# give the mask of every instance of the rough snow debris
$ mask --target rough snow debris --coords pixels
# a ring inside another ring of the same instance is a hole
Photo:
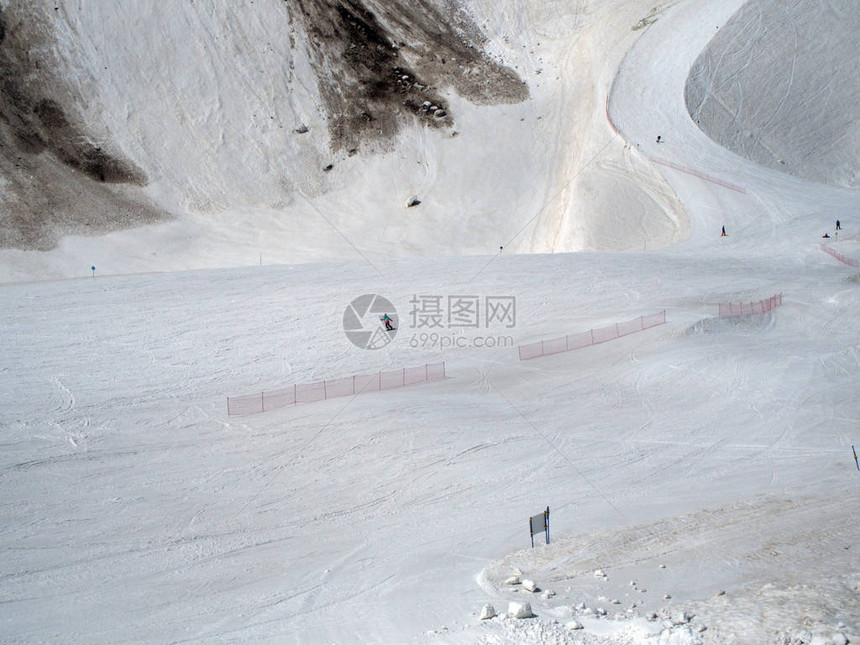
[[[530,603],[510,602],[508,608],[508,615],[514,618],[521,619],[533,617],[534,615],[531,608]]]
[[[512,576],[508,578],[503,582],[503,585],[508,586],[513,586],[521,584],[521,579],[517,576]]]
[[[611,604],[618,605],[622,604],[621,603],[619,599],[615,599],[615,598],[611,600]]]
[[[579,630],[583,629],[583,624],[576,620],[572,620],[574,621],[570,621],[565,625],[567,629],[572,630]]]
[[[548,599],[553,597],[557,594],[553,591],[551,590],[545,590],[540,596],[544,599]]]
[[[683,625],[689,623],[693,616],[686,611],[687,610],[683,610],[674,615],[673,621],[675,625]]]
[[[485,604],[482,608],[479,618],[481,620],[485,620],[490,619],[496,616],[496,610],[492,604]]]
[[[702,641],[698,634],[694,633],[687,624],[680,627],[664,629],[661,633],[658,640],[658,645],[701,645]]]
[[[671,594],[667,593],[663,596],[664,601],[665,600],[668,600],[672,598]]]
[[[522,587],[528,591],[533,593],[538,591],[539,589],[537,585],[533,580],[529,579],[524,579],[522,582]]]
[[[603,570],[602,569],[598,569],[594,571],[594,577],[601,578],[605,578],[607,577]]]
[[[579,602],[574,608],[575,610],[582,611],[586,609],[586,606],[584,602]]]
[[[605,616],[608,614],[607,613],[606,609],[602,608],[598,608],[596,611],[597,614],[601,616]]]

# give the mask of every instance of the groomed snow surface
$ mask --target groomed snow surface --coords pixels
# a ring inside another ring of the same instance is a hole
[[[851,450],[858,437],[860,273],[818,249],[826,230],[845,257],[860,258],[857,192],[761,167],[722,148],[690,119],[684,100],[688,71],[742,1],[649,6],[631,2],[614,7],[625,20],[600,22],[606,51],[626,42],[617,75],[595,72],[593,142],[610,143],[591,165],[590,187],[616,196],[588,203],[663,204],[671,192],[678,243],[659,249],[545,255],[511,254],[360,260],[292,266],[270,265],[6,284],[0,290],[0,382],[0,551],[0,641],[12,643],[581,643],[585,645],[839,644],[860,639],[860,565],[857,497],[860,478]],[[226,396],[438,361],[447,361],[445,381],[228,418]],[[346,340],[342,313],[355,297],[381,293],[395,305],[400,321],[395,340],[378,351],[361,350]],[[611,325],[666,309],[667,324],[577,351],[519,362],[515,345]],[[448,297],[516,297],[516,322],[476,328],[449,327]],[[784,304],[763,315],[718,318],[719,303],[759,301],[781,292]],[[529,546],[528,517],[550,508],[551,543]],[[418,328],[410,313],[441,296],[442,329]],[[634,239],[623,230],[627,211],[607,212],[604,236]],[[72,266],[68,246],[51,266]],[[174,261],[211,266],[203,254]],[[123,246],[104,251],[119,266]],[[547,26],[546,44],[563,40]]]

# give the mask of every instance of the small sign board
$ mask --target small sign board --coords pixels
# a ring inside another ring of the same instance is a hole
[[[550,508],[547,506],[546,510],[539,514],[529,518],[530,534],[532,547],[534,547],[534,537],[536,533],[545,532],[546,544],[550,544],[549,520]]]

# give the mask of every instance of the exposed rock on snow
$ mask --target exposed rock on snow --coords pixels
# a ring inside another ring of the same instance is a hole
[[[146,173],[120,150],[108,133],[89,127],[81,115],[77,104],[84,101],[70,80],[62,77],[62,66],[51,28],[54,12],[43,5],[5,2],[0,7],[0,132],[0,248],[47,250],[55,246],[60,236],[68,234],[90,235],[167,220],[168,214],[153,204],[138,190],[149,181]]]
[[[526,590],[533,593],[538,591],[539,589],[536,583],[532,580],[528,579],[524,579],[522,582],[522,587]]]
[[[515,103],[528,98],[528,91],[516,74],[483,52],[480,46],[480,32],[465,12],[460,12],[452,21],[451,6],[431,0],[391,1],[363,0],[334,4],[319,0],[297,0],[298,9],[295,13],[309,35],[307,42],[311,61],[318,78],[319,91],[331,116],[329,123],[332,145],[336,149],[349,149],[363,140],[390,139],[399,131],[402,106],[426,124],[436,127],[453,123],[449,114],[435,115],[419,109],[428,102],[438,105],[443,97],[431,88],[449,85],[468,100],[478,103]],[[447,59],[465,64],[478,74],[464,74],[460,65],[447,65]]]
[[[520,619],[529,618],[534,616],[530,603],[510,602],[508,608],[508,615],[514,618]]]
[[[482,620],[490,619],[496,616],[496,610],[492,604],[487,604],[482,607],[479,617]]]

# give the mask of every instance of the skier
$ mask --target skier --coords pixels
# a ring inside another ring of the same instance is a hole
[[[656,143],[658,143],[658,144],[662,142],[662,138],[661,135],[658,135],[656,139]]]
[[[837,219],[836,222],[836,231],[841,230],[841,227],[840,220]]]
[[[385,326],[387,331],[392,331],[395,329],[394,328],[391,323],[391,319],[386,312],[381,319]]]
[[[724,224],[721,229],[721,236],[727,236]]]

